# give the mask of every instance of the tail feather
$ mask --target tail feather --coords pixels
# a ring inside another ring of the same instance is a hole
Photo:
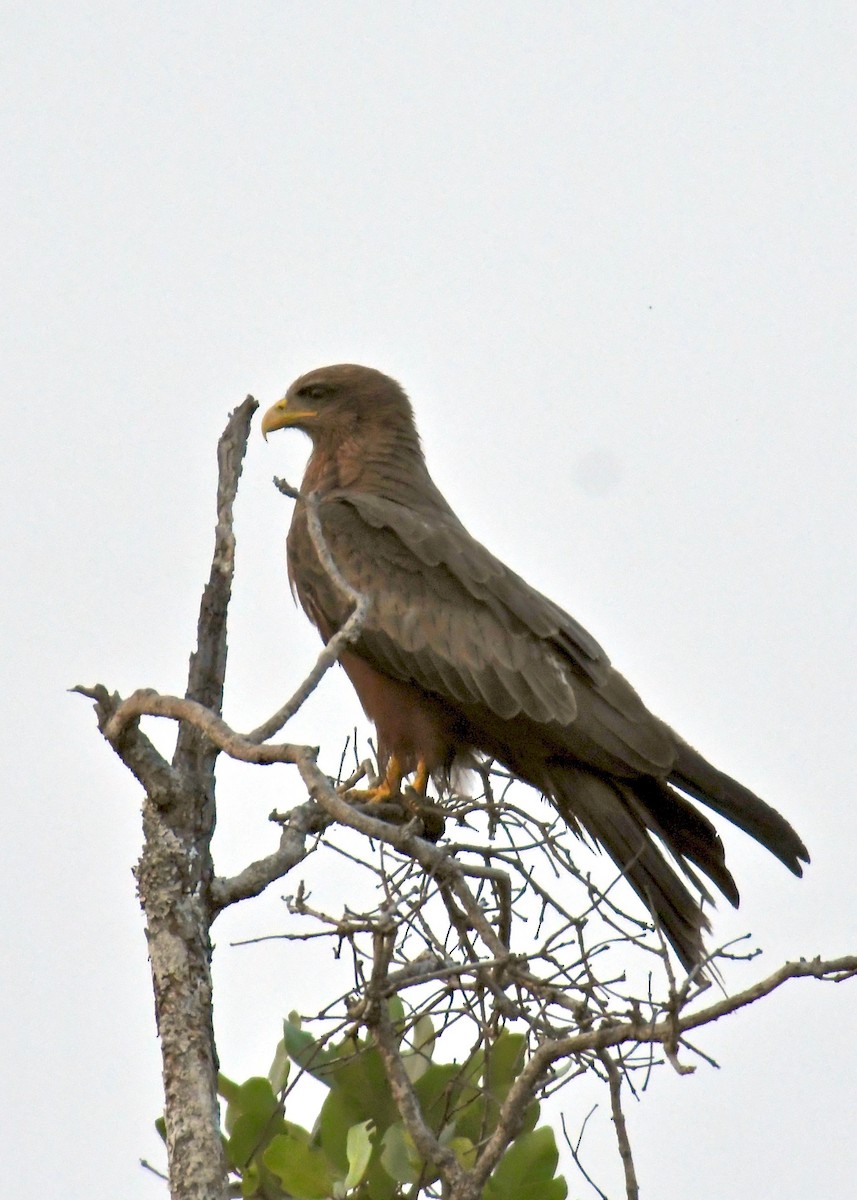
[[[552,764],[547,789],[561,814],[573,829],[581,828],[603,846],[655,918],[686,969],[691,970],[704,958],[702,933],[709,928],[701,902],[712,899],[693,868],[703,873],[735,907],[739,903],[738,888],[726,865],[723,844],[713,823],[675,788],[679,788],[748,833],[799,876],[809,856],[800,838],[781,815],[738,782],[716,770],[693,749],[681,742],[676,767],[667,783],[653,777],[622,779],[600,775],[566,762]]]
[[[774,809],[741,784],[716,769],[691,747],[683,742],[679,742],[675,768],[670,776],[670,782],[747,833],[772,853],[796,875],[802,876],[802,862],[809,863],[809,855],[802,841],[790,824]]]
[[[573,827],[578,823],[603,846],[656,920],[688,972],[698,965],[704,954],[702,935],[709,927],[699,900],[669,863],[649,833],[655,822],[651,813],[646,820],[641,814],[641,800],[633,793],[633,784],[608,779],[567,765],[551,772],[550,791],[557,808]],[[698,880],[682,858],[677,858],[680,866],[698,888]],[[667,837],[665,843],[673,850]]]
[[[726,864],[723,843],[713,823],[676,790],[656,779],[650,778],[634,782],[634,790],[639,796],[641,816],[686,870],[685,860],[694,863],[716,886],[723,895],[736,908],[741,900],[736,883]],[[710,899],[704,888],[700,888],[705,899]]]

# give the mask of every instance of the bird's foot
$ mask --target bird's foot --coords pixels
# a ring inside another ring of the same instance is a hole
[[[376,805],[382,805],[389,802],[401,808],[406,819],[417,817],[422,823],[428,840],[435,841],[441,836],[444,826],[442,815],[426,803],[426,794],[430,773],[424,759],[419,761],[411,782],[403,785],[405,775],[397,758],[394,754],[388,761],[383,778],[374,786],[369,788],[348,788],[343,795],[349,802]]]
[[[345,793],[345,798],[351,802],[377,804],[400,798],[403,773],[396,756],[392,755],[388,761],[383,778],[375,785],[369,788],[349,788]]]
[[[369,788],[348,788],[344,794],[349,801],[367,803],[381,803],[391,800],[401,800],[411,807],[415,799],[424,801],[430,774],[428,767],[424,760],[420,759],[413,775],[413,779],[403,792],[402,783],[406,774],[395,754],[391,756],[387,763],[384,775],[377,784]],[[409,793],[412,797],[409,801]]]

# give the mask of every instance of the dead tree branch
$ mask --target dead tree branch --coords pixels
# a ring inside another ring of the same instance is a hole
[[[614,1060],[607,1052],[603,1051],[598,1056],[607,1076],[611,1105],[611,1111],[624,1173],[627,1200],[638,1200],[639,1192],[632,1152],[623,1110],[621,1104],[622,1073]]]
[[[306,803],[292,809],[283,825],[279,846],[276,851],[250,864],[235,876],[228,878],[214,878],[211,885],[211,898],[213,915],[232,904],[261,894],[270,884],[283,877],[307,856],[307,840],[311,835],[320,833],[329,823],[329,818],[314,803]]]
[[[172,764],[168,764],[134,723],[114,723],[122,702],[102,687],[76,689],[94,698],[100,730],[146,790],[143,811],[144,848],[136,871],[139,896],[145,915],[164,1079],[166,1132],[171,1192],[182,1200],[226,1200],[228,1193],[221,1139],[217,1090],[217,1060],[212,1023],[211,948],[209,930],[213,911],[210,890],[213,873],[210,844],[215,822],[214,765],[218,747],[197,726],[181,722]],[[210,577],[201,598],[196,651],[191,655],[186,701],[216,715],[221,709],[226,663],[226,619],[234,571],[235,541],[232,526],[232,511],[256,400],[250,397],[232,413],[218,444],[217,524]]]

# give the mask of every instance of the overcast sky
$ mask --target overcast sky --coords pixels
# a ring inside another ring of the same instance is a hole
[[[711,758],[789,815],[814,857],[802,883],[734,829],[725,830],[728,858],[744,895],[740,913],[715,913],[716,940],[750,929],[766,955],[728,981],[738,988],[790,958],[857,951],[854,863],[855,454],[857,450],[857,11],[852,3],[198,3],[70,3],[3,4],[2,136],[4,475],[9,545],[3,577],[3,1067],[2,1176],[19,1200],[158,1197],[163,1190],[136,1162],[163,1159],[152,1125],[162,1103],[146,949],[130,870],[140,850],[140,791],[98,736],[89,703],[65,691],[78,682],[181,691],[213,535],[214,445],[229,410],[249,392],[270,404],[299,372],[333,361],[366,362],[400,378],[414,403],[433,474],[473,533],[586,624],[654,709]],[[699,1038],[722,1067],[682,1079],[664,1071],[628,1117],[644,1195],[706,1199],[851,1195],[857,1058],[857,988],[801,982]],[[288,695],[316,654],[316,638],[289,598],[282,545],[290,508],[269,484],[274,472],[299,479],[307,447],[299,436],[253,434],[237,508],[238,562],[225,716],[241,730],[259,723]],[[335,964],[323,958],[307,979],[285,945],[230,950],[230,939],[284,929],[287,883],[216,926],[217,1023],[223,1068],[236,1078],[265,1070],[285,1012],[332,997]],[[268,810],[301,797],[293,776],[225,766],[221,775],[217,868],[230,872],[273,847]],[[323,745],[330,770],[360,712],[344,680],[333,672],[288,736]],[[594,1118],[589,1168],[612,1198],[621,1186],[605,1110]],[[300,873],[340,905],[324,862]],[[586,1109],[570,1089],[562,1100],[574,1128]],[[574,1177],[571,1196],[593,1194]]]

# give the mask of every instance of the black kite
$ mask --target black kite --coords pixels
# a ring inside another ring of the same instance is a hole
[[[739,897],[715,826],[689,800],[696,800],[747,832],[798,875],[809,854],[785,818],[739,783],[719,771],[648,710],[591,635],[559,607],[531,587],[470,536],[429,476],[408,399],[397,383],[374,369],[340,364],[303,375],[263,417],[263,433],[292,425],[311,436],[312,452],[303,481],[302,494],[315,493],[325,541],[342,576],[371,602],[359,639],[340,659],[377,733],[379,758],[385,777],[377,796],[396,794],[404,777],[415,771],[414,785],[423,792],[429,777],[445,779],[456,758],[474,750],[495,759],[550,798],[573,831],[584,831],[603,845],[660,924],[683,964],[690,969],[703,957],[701,930],[708,927],[698,899],[661,851],[665,846],[696,891],[709,898],[693,868],[701,870],[734,906]],[[306,506],[298,501],[288,536],[288,573],[303,608],[327,641],[346,621],[353,606],[318,559],[307,527]]]

